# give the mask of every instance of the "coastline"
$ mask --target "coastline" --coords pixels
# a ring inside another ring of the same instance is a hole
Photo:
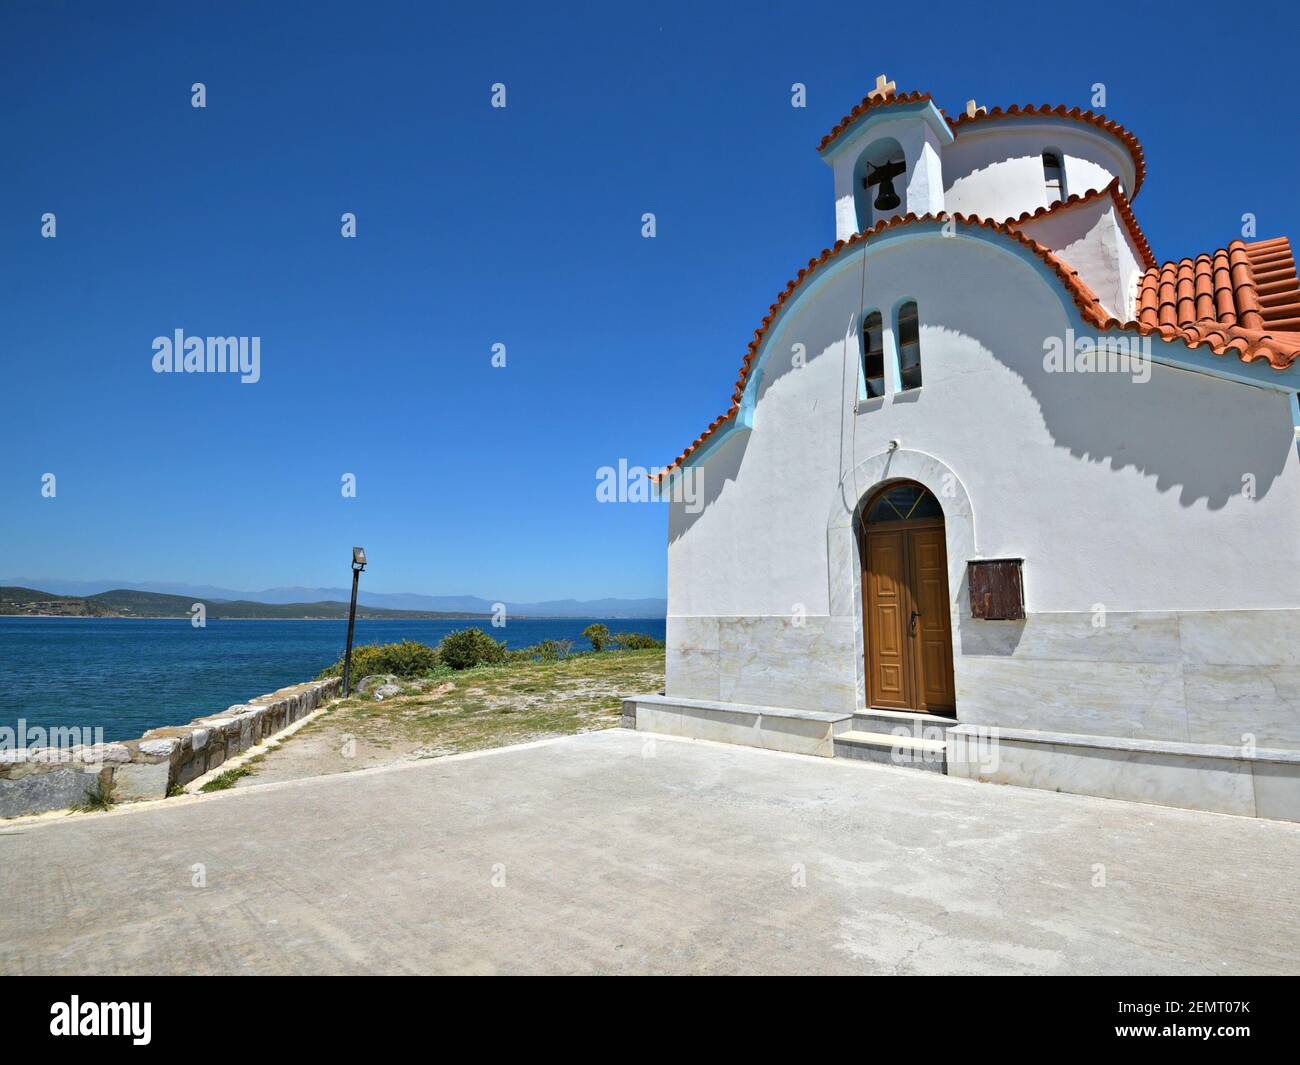
[[[339,660],[345,650],[346,618],[342,623],[312,624],[292,619],[209,620],[204,628],[193,627],[189,618],[106,618],[57,620],[31,615],[0,616],[0,641],[7,651],[0,669],[0,728],[25,720],[27,727],[101,729],[106,740],[129,739],[155,727],[178,724],[203,711],[241,703],[253,696],[314,677]],[[666,631],[665,620],[510,618],[505,628],[495,629],[485,619],[407,619],[358,620],[354,646],[414,641],[434,646],[452,630],[477,628],[514,650],[550,639],[569,641],[580,650],[588,646],[581,632],[595,620],[615,631],[642,632],[662,641]],[[247,624],[246,620],[276,620],[282,624]]]
[[[192,621],[192,615],[94,615],[34,614],[0,614],[0,620],[7,618],[34,619],[151,621],[166,620]],[[394,618],[369,616],[358,613],[356,620],[405,622],[410,621],[470,621],[491,620],[491,615],[435,615]],[[271,622],[328,621],[346,623],[347,618],[302,616],[298,617],[210,617],[208,621],[248,621]],[[539,620],[532,615],[513,615],[520,620]]]
[[[34,619],[154,621],[163,620],[192,620],[191,615],[78,615],[56,614],[0,614],[0,621],[7,618]],[[570,621],[589,620],[631,622],[663,622],[665,618],[655,617],[627,617],[587,615],[533,615],[515,614],[509,616],[509,620],[549,621]],[[388,617],[376,617],[358,614],[356,620],[397,622],[420,621],[492,621],[492,615],[435,615],[394,618]],[[346,622],[346,618],[300,616],[268,618],[264,617],[217,617],[208,619],[214,621],[297,622],[301,621]]]

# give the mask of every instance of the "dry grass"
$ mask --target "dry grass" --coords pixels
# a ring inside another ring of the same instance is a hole
[[[402,693],[377,702],[371,696],[357,695],[335,704],[327,713],[296,735],[350,734],[372,746],[430,757],[517,743],[545,736],[608,728],[618,725],[622,698],[664,688],[664,653],[662,649],[587,654],[552,662],[519,662],[477,668],[458,673],[404,683]]]

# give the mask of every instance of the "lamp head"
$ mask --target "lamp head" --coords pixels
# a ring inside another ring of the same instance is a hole
[[[365,567],[367,561],[364,548],[355,545],[352,551],[352,562],[353,568],[360,570]]]

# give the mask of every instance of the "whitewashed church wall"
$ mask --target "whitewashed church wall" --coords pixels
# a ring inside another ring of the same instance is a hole
[[[1077,205],[1028,222],[1021,227],[1025,235],[1058,253],[1090,288],[1112,316],[1125,321],[1132,320],[1127,310],[1135,301],[1137,278],[1133,272],[1135,254],[1113,200],[1108,196],[1087,203]]]
[[[864,402],[856,416],[845,392],[856,391],[860,260],[821,283],[771,335],[752,432],[736,435],[703,463],[705,509],[696,516],[673,504],[669,548],[669,694],[812,709],[850,709],[862,703],[860,604],[842,602],[858,577],[851,536],[828,536],[827,518],[844,474],[898,440],[900,449],[933,457],[960,479],[970,499],[977,556],[1023,558],[1028,618],[1016,646],[990,649],[989,624],[963,617],[960,581],[952,589],[959,717],[974,722],[1191,740],[1240,742],[1233,730],[1270,719],[1277,744],[1293,743],[1300,672],[1294,659],[1300,602],[1300,542],[1290,531],[1300,510],[1300,472],[1286,396],[1157,365],[1141,384],[1117,374],[1047,373],[1043,366],[1043,337],[1064,335],[1073,318],[1052,285],[1013,253],[979,240],[934,235],[877,246],[868,267],[866,307],[881,307],[890,325],[897,302],[916,297],[920,308],[924,387]],[[1177,640],[1147,658],[1127,659],[1091,632],[1098,607],[1118,628],[1106,633],[1177,631]],[[1255,680],[1230,668],[1236,654],[1205,649],[1263,631],[1279,635],[1253,644]],[[791,366],[794,343],[806,346],[807,366]],[[1094,687],[1072,700],[1064,691],[1086,681]]]

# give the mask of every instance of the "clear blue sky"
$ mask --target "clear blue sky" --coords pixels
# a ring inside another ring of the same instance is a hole
[[[185,581],[241,588],[344,584],[351,543],[370,549],[370,588],[511,598],[663,595],[667,519],[663,505],[598,505],[594,492],[598,466],[667,463],[725,407],[745,345],[783,283],[833,239],[831,175],[814,151],[818,139],[886,70],[902,90],[927,89],[952,113],[971,95],[988,104],[1047,102],[1086,106],[1093,82],[1107,84],[1107,113],[1139,134],[1150,173],[1134,207],[1160,259],[1216,248],[1237,236],[1242,211],[1257,213],[1260,236],[1299,235],[1294,192],[1300,155],[1295,82],[1300,25],[1294,6],[1125,4],[1089,13],[1059,5],[721,4],[694,2],[607,10],[597,5],[3,3],[0,12],[0,353],[3,360],[0,574]],[[153,374],[151,339],[180,327],[191,333],[262,337],[262,381]],[[357,213],[358,239],[339,237],[342,212]],[[489,107],[490,85],[507,84],[508,108]],[[40,216],[57,214],[57,239],[40,239]],[[490,367],[490,346],[507,343],[508,368]],[[808,85],[807,109],[789,106],[794,81]],[[658,215],[658,237],[640,238],[644,211]],[[357,499],[340,497],[342,473],[357,474]],[[207,84],[207,109],[189,105],[194,81]],[[58,475],[56,499],[39,495],[44,472]]]

